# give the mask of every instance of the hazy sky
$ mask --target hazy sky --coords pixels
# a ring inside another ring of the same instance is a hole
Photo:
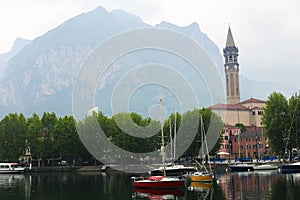
[[[74,16],[91,10],[100,5],[109,10],[120,8],[138,16],[145,22],[153,25],[163,21],[167,21],[180,26],[185,26],[195,22],[199,24],[201,31],[208,35],[218,46],[221,52],[225,44],[226,36],[229,22],[232,29],[234,40],[240,51],[240,73],[251,79],[285,83],[300,89],[300,0],[225,0],[227,1],[218,0],[117,0],[12,0],[0,2],[0,54],[9,51],[14,41],[17,37],[28,39],[33,39],[41,35],[62,23],[66,20]]]

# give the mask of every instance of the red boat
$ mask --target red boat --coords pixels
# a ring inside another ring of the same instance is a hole
[[[140,194],[157,195],[169,195],[180,196],[184,196],[184,190],[177,188],[166,189],[148,188],[135,188],[134,191],[135,193]]]
[[[185,180],[183,179],[178,178],[174,177],[156,176],[151,176],[147,178],[148,179],[132,177],[133,182],[133,186],[141,188],[158,188],[162,189],[169,188],[179,188],[183,186],[184,186]]]

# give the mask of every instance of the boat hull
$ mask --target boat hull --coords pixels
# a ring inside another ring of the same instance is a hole
[[[191,175],[190,177],[192,182],[211,182],[213,180],[213,176],[210,174],[206,174],[208,175]]]
[[[229,169],[230,167],[231,171],[236,172],[243,172],[254,171],[254,165],[240,164],[242,165],[237,164],[239,165],[229,165]]]
[[[279,168],[277,166],[273,165],[266,165],[262,164],[264,165],[257,165],[253,166],[254,170],[276,170]]]
[[[179,180],[177,181],[138,181],[133,183],[133,186],[141,188],[158,188],[162,189],[173,188],[179,188],[184,186],[185,180]]]
[[[290,164],[283,164],[281,167],[283,173],[299,173],[300,171],[300,162],[296,163]]]
[[[190,187],[193,187],[193,190],[207,190],[213,187],[212,183],[195,182],[191,182]]]
[[[2,170],[1,169],[0,174],[17,174],[24,173],[25,172],[25,168],[24,170]]]
[[[13,174],[24,173],[26,169],[26,168],[19,166],[18,163],[0,163],[0,174]]]

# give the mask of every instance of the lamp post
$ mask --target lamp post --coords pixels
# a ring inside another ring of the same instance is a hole
[[[248,144],[246,144],[246,158],[248,158]]]

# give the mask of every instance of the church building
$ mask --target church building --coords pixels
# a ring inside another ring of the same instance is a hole
[[[258,158],[267,152],[268,148],[266,138],[263,133],[262,115],[266,102],[263,100],[252,98],[247,99],[243,101],[240,101],[240,94],[239,69],[239,64],[238,59],[239,51],[234,41],[231,29],[229,27],[227,36],[226,45],[223,50],[226,85],[226,104],[216,104],[207,108],[219,116],[220,116],[224,123],[224,140],[219,151],[224,155],[230,155],[236,158],[244,157],[249,158]],[[246,131],[242,133],[239,127],[235,126],[237,124],[242,124],[246,127]]]
[[[209,107],[208,108],[221,117],[224,123],[233,126],[238,123],[244,124],[246,126],[251,126],[262,127],[262,120],[263,108],[266,103],[266,101],[253,98],[248,99],[241,102],[240,99],[240,94],[239,71],[239,66],[238,57],[239,53],[238,49],[235,44],[230,27],[229,27],[227,36],[226,45],[223,50],[224,60],[225,75],[226,81],[226,104],[216,104]]]

